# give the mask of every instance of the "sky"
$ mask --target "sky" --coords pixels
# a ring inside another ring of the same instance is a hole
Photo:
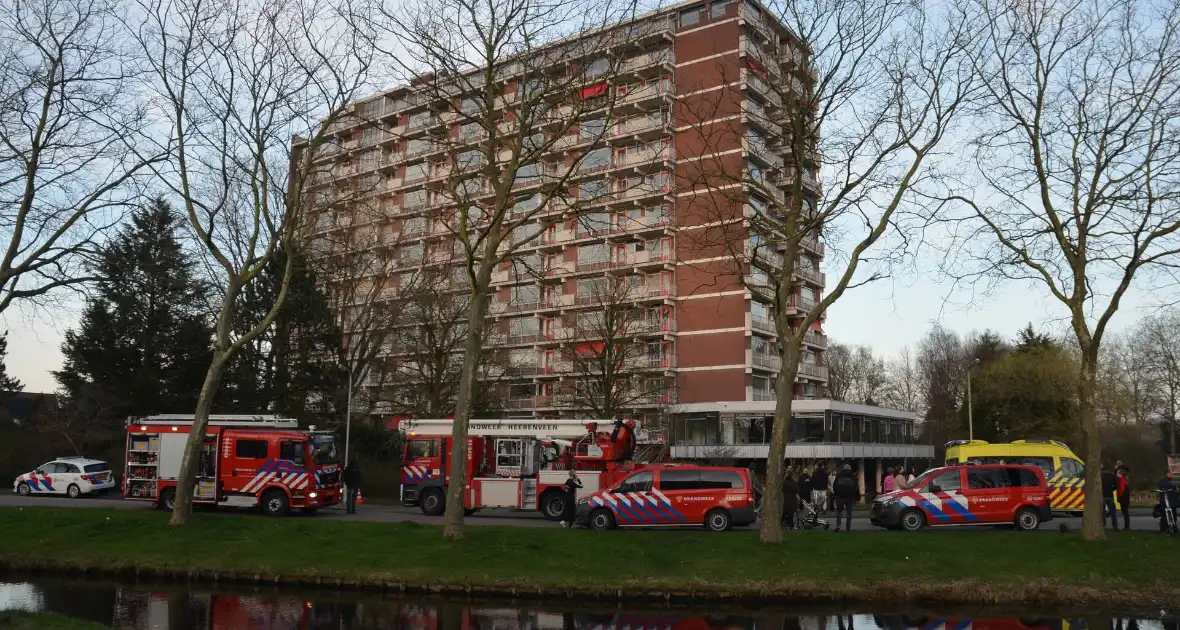
[[[1010,285],[991,295],[975,296],[964,290],[953,291],[932,273],[886,279],[847,292],[830,310],[824,329],[832,340],[847,344],[869,345],[880,355],[893,356],[903,348],[917,343],[935,322],[960,333],[989,329],[1009,338],[1030,322],[1041,332],[1059,333],[1064,331],[1063,310],[1048,299],[1039,298],[1045,291],[1038,287]],[[65,330],[76,324],[77,313],[64,309],[51,313],[5,315],[5,324],[10,331],[7,364],[9,373],[23,381],[27,392],[55,391],[57,386],[50,372],[59,368],[62,360],[60,348]],[[1115,321],[1115,330],[1134,323],[1149,304],[1141,293],[1124,302]],[[830,277],[835,269],[826,269]]]

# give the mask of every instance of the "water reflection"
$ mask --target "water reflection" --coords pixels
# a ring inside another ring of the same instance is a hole
[[[0,609],[50,611],[127,630],[358,630],[381,629],[414,630],[1180,630],[1174,621],[1109,617],[1077,619],[1001,616],[982,618],[868,614],[832,615],[773,612],[721,612],[710,614],[675,611],[630,611],[570,609],[530,606],[518,608],[431,602],[412,602],[360,597],[352,599],[340,594],[235,593],[194,590],[151,589],[140,586],[123,587],[106,583],[40,581],[0,584]]]

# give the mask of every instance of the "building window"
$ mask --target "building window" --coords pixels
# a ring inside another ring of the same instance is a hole
[[[711,3],[710,8],[710,18],[713,20],[723,18],[728,8],[734,4],[734,0],[718,0]]]
[[[683,10],[680,13],[680,27],[683,28],[694,26],[700,23],[703,17],[704,9],[703,5]]]
[[[600,57],[587,63],[584,71],[585,79],[594,78],[605,74],[610,68],[610,60],[606,57]]]

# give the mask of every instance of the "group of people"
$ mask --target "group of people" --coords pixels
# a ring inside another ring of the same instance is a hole
[[[887,493],[906,488],[914,481],[915,477],[912,470],[907,470],[901,466],[894,468],[886,468],[882,481],[881,493]]]
[[[841,531],[841,518],[845,517],[845,531],[851,531],[851,517],[852,507],[860,498],[859,485],[850,465],[844,464],[839,473],[833,467],[830,471],[824,463],[813,466],[805,467],[788,466],[783,482],[783,527],[790,529],[795,529],[801,507],[814,510],[818,513],[836,512],[836,531]]]
[[[1104,516],[1109,515],[1114,532],[1119,531],[1118,518],[1118,509],[1122,513],[1124,528],[1127,532],[1131,529],[1130,522],[1131,488],[1130,490],[1129,468],[1118,460],[1113,473],[1105,463],[1100,466]],[[1116,496],[1118,500],[1116,510]]]

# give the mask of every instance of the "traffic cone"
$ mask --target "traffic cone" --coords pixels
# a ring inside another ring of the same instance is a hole
[[[356,499],[356,505],[361,505],[364,503],[362,494],[360,490],[358,488],[358,491]]]

